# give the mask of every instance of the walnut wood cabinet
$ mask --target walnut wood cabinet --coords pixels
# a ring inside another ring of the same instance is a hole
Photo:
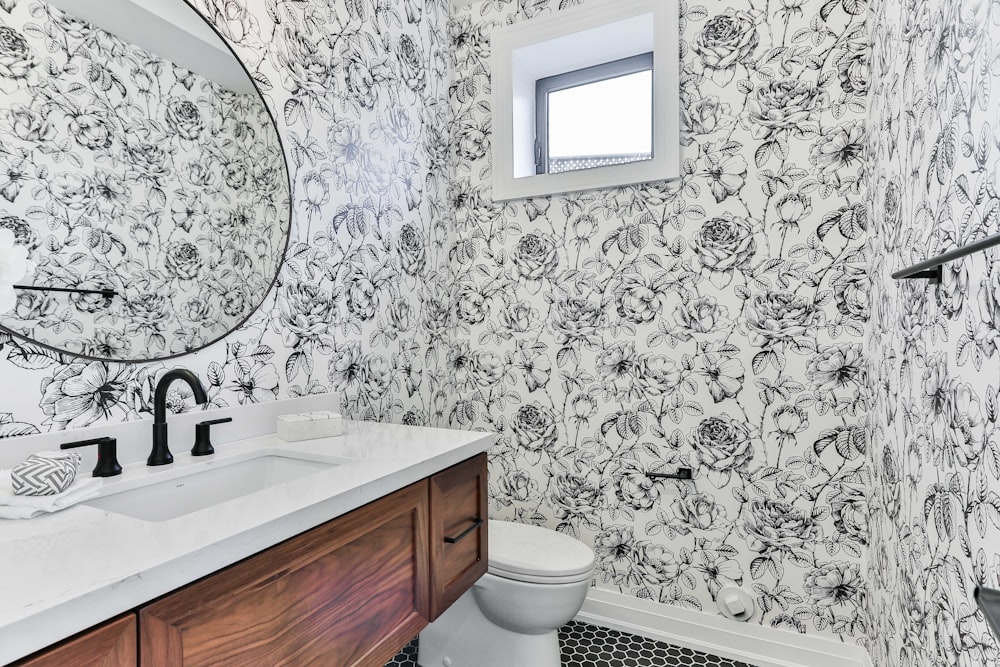
[[[430,525],[430,620],[434,620],[462,595],[469,587],[488,570],[487,516],[487,454],[481,454],[436,474],[429,479]]]
[[[139,611],[139,653],[141,667],[243,667],[247,665],[341,667],[381,667],[486,571],[486,457],[484,453],[282,543],[154,602]]]
[[[135,667],[137,663],[137,625],[135,612],[105,623],[23,660],[14,663],[13,667],[66,667],[70,665],[74,667]]]
[[[142,667],[215,667],[335,665],[383,665],[424,626],[427,613],[426,579],[428,567],[426,482],[420,482],[287,541],[140,609],[140,654]]]
[[[487,459],[484,453],[330,521],[147,604],[136,612],[105,624],[17,663],[14,667],[240,667],[254,666],[381,667],[474,583],[487,570]]]

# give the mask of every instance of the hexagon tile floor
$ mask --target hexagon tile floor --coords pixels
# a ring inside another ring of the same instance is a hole
[[[634,635],[572,620],[559,632],[563,667],[752,667],[745,663],[680,647]],[[413,639],[391,662],[387,663],[386,667],[417,667],[417,639]]]

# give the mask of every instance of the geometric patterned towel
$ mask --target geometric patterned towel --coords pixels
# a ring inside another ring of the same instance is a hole
[[[12,490],[15,495],[21,495],[46,496],[61,493],[68,489],[74,482],[80,461],[80,456],[74,452],[70,453],[60,452],[60,456],[51,458],[43,455],[31,455],[24,461],[13,467],[10,473]]]

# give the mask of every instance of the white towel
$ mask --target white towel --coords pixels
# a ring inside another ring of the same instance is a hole
[[[14,495],[11,485],[9,470],[0,470],[0,519],[30,519],[42,514],[56,512],[98,495],[104,479],[79,476],[67,490],[61,493],[47,496],[34,496]]]

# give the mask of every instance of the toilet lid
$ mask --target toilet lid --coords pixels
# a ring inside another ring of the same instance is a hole
[[[496,574],[515,579],[530,575],[534,581],[539,577],[565,578],[577,575],[589,575],[594,566],[594,552],[581,542],[567,535],[545,528],[519,523],[490,520],[488,529],[489,543],[489,569]]]

